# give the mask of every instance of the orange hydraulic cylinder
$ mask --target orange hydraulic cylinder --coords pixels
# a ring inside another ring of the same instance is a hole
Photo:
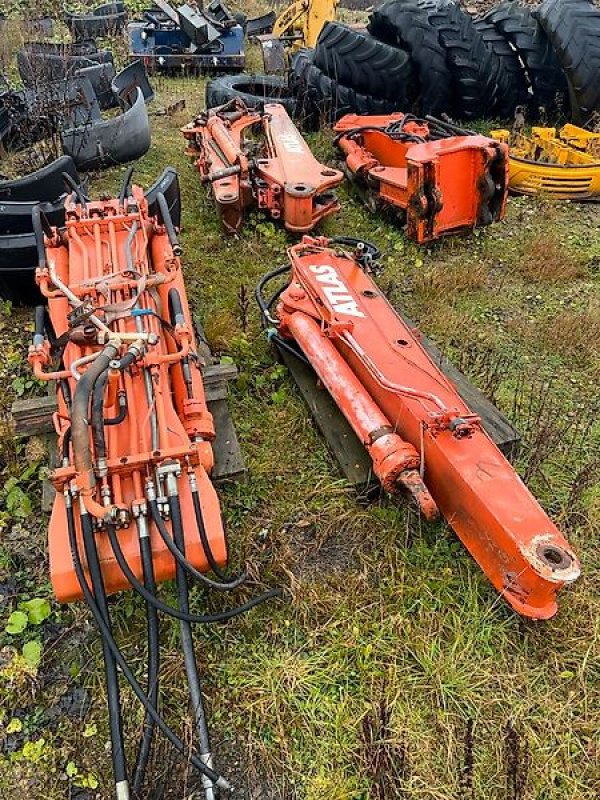
[[[372,458],[375,474],[388,491],[395,491],[399,475],[406,470],[414,470],[419,468],[419,457],[416,449],[394,432],[389,420],[365,390],[363,386],[329,339],[322,335],[319,324],[307,315],[298,312],[291,315],[288,320],[288,327],[318,375]]]

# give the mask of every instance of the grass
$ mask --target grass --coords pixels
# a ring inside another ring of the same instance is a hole
[[[561,597],[558,617],[538,625],[518,618],[500,600],[450,530],[444,525],[428,526],[386,499],[360,504],[330,456],[294,386],[265,341],[254,306],[244,301],[261,273],[283,261],[291,238],[262,216],[251,215],[239,239],[225,239],[191,165],[186,162],[179,129],[202,104],[203,82],[157,79],[157,106],[185,95],[188,109],[174,117],[153,117],[153,149],[136,165],[136,181],[147,186],[168,163],[178,167],[182,186],[184,259],[188,290],[215,351],[235,358],[241,377],[230,393],[230,406],[249,470],[249,481],[220,493],[235,564],[248,560],[258,585],[288,586],[287,598],[218,628],[197,632],[197,653],[203,671],[217,763],[239,787],[239,798],[318,800],[456,800],[595,800],[600,792],[600,649],[597,533],[600,522],[598,386],[600,367],[598,327],[598,209],[541,200],[511,198],[505,223],[421,249],[406,240],[398,228],[370,215],[343,186],[341,214],[324,225],[324,232],[365,236],[384,250],[381,286],[519,426],[525,439],[517,467],[582,557],[583,577]],[[87,781],[89,797],[112,797],[100,649],[83,606],[54,607],[40,629],[45,651],[38,669],[29,669],[20,659],[21,638],[4,633],[0,641],[0,703],[3,715],[0,797],[59,800]],[[21,478],[29,460],[25,446],[6,435],[2,444],[2,484],[12,476],[32,507],[31,513],[16,519],[2,490],[0,583],[15,585],[7,600],[5,619],[20,599],[48,594],[44,545],[47,520],[39,513],[39,478],[43,457],[35,474]],[[24,356],[32,325],[29,311],[4,308],[0,325],[4,357],[0,373],[2,412],[29,375]],[[170,722],[192,740],[176,626],[164,621],[165,670],[163,708]],[[131,662],[142,671],[144,625],[141,604],[125,594],[114,603],[115,627]],[[157,750],[148,798],[187,796],[194,780],[161,743]],[[69,717],[60,702],[78,686],[88,690],[91,708]],[[125,692],[127,739],[133,743],[143,719],[139,708]],[[92,193],[116,190],[124,170],[117,169],[92,177]],[[320,157],[334,160],[331,137],[325,132],[307,137]],[[7,733],[13,719],[21,720],[21,732]],[[206,605],[199,593],[194,606]]]

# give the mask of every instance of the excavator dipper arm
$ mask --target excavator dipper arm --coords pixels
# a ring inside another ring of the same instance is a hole
[[[576,580],[581,570],[575,553],[487,434],[455,388],[432,361],[415,334],[400,318],[353,254],[328,245],[327,240],[305,237],[302,243],[290,248],[291,274],[289,285],[282,293],[276,311],[278,335],[296,342],[372,457],[374,472],[388,492],[407,484],[427,518],[433,518],[437,507],[490,580],[515,610],[526,617],[549,619],[557,610],[556,595],[561,587]]]

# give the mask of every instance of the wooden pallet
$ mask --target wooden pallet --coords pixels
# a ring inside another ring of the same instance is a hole
[[[280,356],[290,371],[319,428],[348,481],[360,492],[370,491],[377,483],[372,474],[371,461],[364,447],[327,391],[319,387],[316,373],[302,361],[286,350],[280,349]],[[481,417],[483,428],[507,458],[512,459],[517,455],[521,436],[518,431],[487,397],[470,382],[441,352],[432,341],[423,336],[420,341],[424,348],[443,373],[453,382],[462,398],[472,411]],[[405,322],[414,328],[414,323],[401,313]]]
[[[222,485],[231,481],[246,482],[247,473],[242,453],[227,403],[227,384],[238,376],[236,365],[214,363],[210,351],[201,344],[198,349],[206,364],[203,370],[203,379],[208,409],[213,414],[216,436],[213,445],[215,463],[211,478],[216,485]],[[55,395],[46,396],[14,401],[12,408],[13,429],[16,437],[25,438],[36,435],[44,438],[47,443],[51,468],[56,465],[56,436],[52,420],[52,416],[57,409]],[[42,505],[44,511],[50,511],[54,495],[54,489],[50,481],[44,481]]]

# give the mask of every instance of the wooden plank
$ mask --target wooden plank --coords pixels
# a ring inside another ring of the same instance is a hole
[[[22,437],[45,434],[54,431],[52,416],[57,409],[55,395],[18,400],[14,401],[11,409],[15,436]]]
[[[308,365],[285,350],[280,350],[280,356],[290,371],[320,430],[347,480],[360,491],[370,491],[375,484],[370,457],[347,421],[327,391],[319,386],[316,374]],[[517,454],[521,435],[505,416],[446,358],[431,340],[421,337],[421,344],[441,370],[455,385],[462,398],[476,415],[481,417],[483,427],[506,457],[511,458]],[[406,323],[415,328],[414,323],[401,314]]]
[[[212,476],[213,482],[218,486],[230,482],[247,483],[247,471],[233,421],[225,398],[206,403],[214,418],[216,437],[213,443],[213,449],[215,460]]]

